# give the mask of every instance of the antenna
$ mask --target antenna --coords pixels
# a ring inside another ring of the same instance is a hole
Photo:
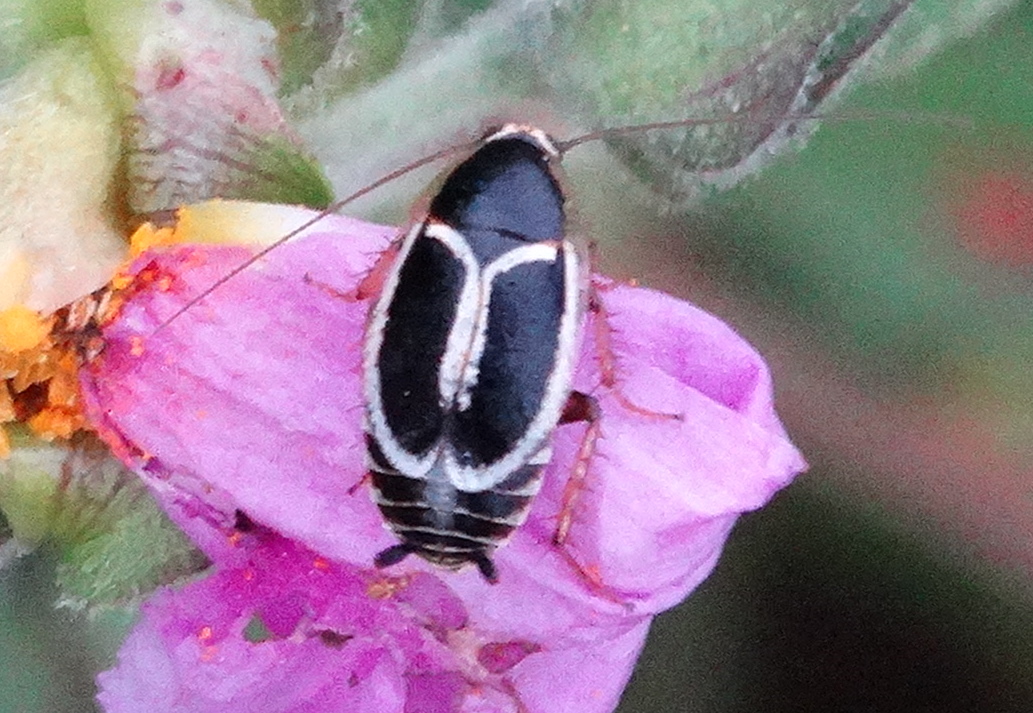
[[[420,158],[384,175],[357,191],[334,203],[272,243],[263,247],[254,254],[215,281],[200,293],[189,300],[156,328],[152,334],[158,333],[186,312],[202,301],[214,291],[260,260],[274,250],[328,216],[334,214],[346,205],[373,191],[381,186],[423,166],[465,150],[471,150],[480,143],[480,139],[451,146]]]
[[[936,123],[963,129],[972,129],[975,122],[966,117],[927,113],[883,112],[858,112],[854,113],[809,113],[773,115],[765,117],[752,114],[729,115],[718,117],[690,118],[600,129],[582,134],[564,141],[554,141],[554,145],[561,156],[574,147],[591,141],[667,129],[721,125],[733,123],[782,123],[802,121],[834,121],[845,122],[883,120],[906,122]],[[153,331],[158,333],[219,288],[277,248],[326,217],[335,213],[348,204],[386,184],[419,168],[454,154],[472,150],[483,142],[483,137],[436,151],[386,174],[361,189],[334,203],[272,243],[263,247],[246,260],[215,281],[200,293],[189,300]]]
[[[765,117],[751,114],[736,114],[717,117],[690,118],[600,129],[577,136],[565,141],[556,141],[555,145],[561,154],[583,143],[591,141],[647,132],[656,130],[721,125],[736,123],[787,123],[801,121],[832,121],[845,122],[887,120],[909,123],[937,124],[970,130],[974,128],[975,122],[967,117],[929,113],[879,112],[777,114]]]

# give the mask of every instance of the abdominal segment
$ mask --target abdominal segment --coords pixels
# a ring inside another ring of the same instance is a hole
[[[526,519],[529,504],[540,486],[542,469],[541,465],[527,465],[518,469],[504,481],[487,490],[472,492],[458,490],[440,472],[432,471],[427,478],[411,478],[395,472],[372,471],[372,482],[375,492],[375,500],[388,525],[408,551],[436,564],[457,569],[468,563],[479,564]]]

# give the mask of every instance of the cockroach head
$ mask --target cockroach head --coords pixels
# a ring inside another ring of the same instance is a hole
[[[536,126],[512,122],[490,128],[482,135],[482,144],[506,138],[518,138],[534,145],[545,155],[551,159],[560,157],[561,153],[555,140],[544,131]]]

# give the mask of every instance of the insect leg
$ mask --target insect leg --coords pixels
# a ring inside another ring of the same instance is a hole
[[[560,420],[561,424],[579,421],[587,421],[588,425],[578,450],[574,465],[564,488],[561,508],[553,538],[553,543],[558,546],[562,546],[568,537],[573,518],[574,509],[584,487],[591,459],[595,450],[595,446],[600,434],[600,411],[596,400],[591,396],[575,391],[570,394]]]
[[[418,551],[416,547],[409,544],[401,543],[389,547],[378,553],[374,558],[374,564],[379,570],[398,563],[410,555]],[[490,584],[494,585],[499,582],[497,571],[494,564],[485,552],[475,553],[469,560],[474,563],[483,578]]]
[[[372,474],[368,471],[366,471],[360,480],[348,488],[347,492],[349,496],[354,496],[363,486],[372,483]]]
[[[574,512],[586,482],[590,463],[595,451],[596,443],[600,435],[601,413],[596,400],[591,396],[575,391],[569,397],[560,422],[587,421],[589,425],[581,441],[572,470],[564,488],[561,507],[553,537],[553,543],[561,556],[587,588],[596,595],[622,605],[627,605],[625,598],[618,592],[607,586],[602,580],[597,566],[582,564],[574,554],[567,548],[566,543],[573,521]]]
[[[329,284],[315,279],[307,273],[303,277],[305,284],[310,285],[319,289],[334,299],[339,299],[348,302],[354,302],[359,301],[356,295],[357,290],[348,292],[341,291]]]
[[[391,268],[402,247],[402,237],[395,240],[380,254],[368,273],[359,283],[354,292],[354,300],[366,300],[379,294]]]
[[[405,544],[396,544],[378,553],[374,559],[374,563],[377,568],[385,568],[396,564],[406,558],[408,555],[413,553],[413,548]]]
[[[601,292],[610,289],[610,285],[600,285],[593,281],[589,287],[588,309],[592,316],[595,344],[602,386],[611,392],[622,408],[642,417],[653,419],[668,419],[681,420],[682,415],[654,411],[636,404],[625,395],[618,382],[617,373],[617,358],[613,346],[613,332],[605,306],[600,296]]]

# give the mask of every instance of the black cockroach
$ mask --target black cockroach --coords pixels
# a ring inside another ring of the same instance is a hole
[[[597,132],[559,143],[535,127],[508,124],[467,145],[441,151],[395,171],[335,205],[335,209],[416,168],[465,149],[470,154],[451,171],[423,216],[384,257],[390,261],[370,310],[363,350],[367,465],[376,503],[400,542],[376,555],[375,565],[386,568],[412,553],[444,568],[457,569],[473,563],[490,583],[498,578],[491,554],[524,520],[551,456],[550,437],[560,423],[590,421],[572,478],[582,480],[598,429],[594,399],[571,389],[584,313],[592,303],[587,253],[566,235],[564,197],[554,167],[566,149],[609,134],[729,122],[728,118],[665,122]],[[323,213],[264,249],[184,305],[163,327],[264,255],[322,218]],[[569,487],[554,540],[565,540],[577,487]],[[614,385],[612,358],[600,353],[604,384]],[[629,408],[654,417],[676,417],[644,411],[621,399]]]
[[[571,390],[589,274],[585,253],[566,237],[564,197],[550,163],[560,155],[552,140],[537,128],[507,125],[484,139],[481,146],[451,172],[431,204],[427,217],[412,227],[404,239],[369,317],[364,348],[364,375],[368,464],[378,507],[401,542],[376,556],[377,566],[387,566],[412,553],[450,569],[473,562],[488,581],[497,579],[491,553],[524,519],[551,455],[549,441],[564,412],[590,414],[586,397]]]

